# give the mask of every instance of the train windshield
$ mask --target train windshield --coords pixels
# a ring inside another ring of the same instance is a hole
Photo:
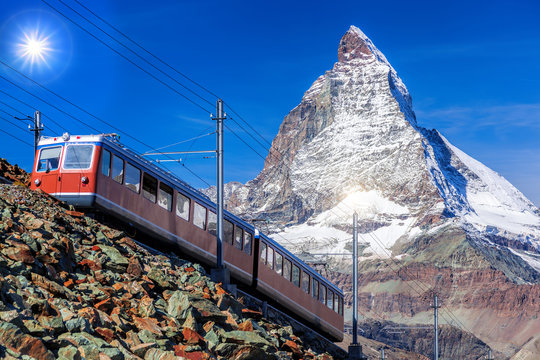
[[[93,145],[68,145],[66,151],[65,159],[63,166],[64,169],[86,169],[90,168],[91,163],[92,159],[93,149]]]
[[[61,152],[61,146],[46,148],[41,149],[40,154],[39,160],[37,166],[37,171],[49,171],[58,169]]]

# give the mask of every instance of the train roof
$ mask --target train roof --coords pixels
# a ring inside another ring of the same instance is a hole
[[[66,133],[61,136],[55,137],[42,137],[38,143],[38,147],[57,144],[68,143],[103,143],[130,158],[140,166],[145,168],[145,171],[151,173],[155,176],[177,188],[181,188],[185,192],[210,209],[216,212],[216,204],[207,196],[170,172],[165,170],[161,167],[145,158],[142,155],[120,143],[117,134],[79,135],[71,135]],[[261,232],[261,238],[288,257],[292,259],[303,267],[310,270],[310,273],[319,280],[324,282],[341,295],[344,295],[341,289],[324,277],[287,249],[271,238]],[[246,221],[224,209],[224,216],[240,224],[246,229],[254,232],[255,227]]]

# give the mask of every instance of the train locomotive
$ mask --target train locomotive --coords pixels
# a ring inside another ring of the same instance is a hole
[[[209,266],[216,262],[216,205],[206,196],[192,187],[121,144],[115,134],[87,135],[66,135],[56,137],[42,137],[38,145],[31,180],[31,189],[40,189],[61,200],[80,208],[91,208],[124,221],[155,238],[173,245],[183,252]],[[335,341],[343,340],[343,292],[337,287],[272,239],[264,234],[257,235],[254,226],[229,212],[224,210],[223,233],[223,259],[234,280],[243,286],[264,295],[323,335]]]

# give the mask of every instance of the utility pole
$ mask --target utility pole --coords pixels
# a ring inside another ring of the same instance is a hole
[[[362,346],[358,344],[357,335],[358,324],[357,320],[358,294],[358,287],[357,289],[358,281],[358,256],[357,251],[358,245],[357,222],[358,216],[356,212],[353,215],[353,304],[352,325],[353,337],[351,345],[349,345],[349,360],[362,360],[366,359],[363,354],[362,350]]]
[[[33,132],[34,132],[34,151],[36,154],[37,150],[38,142],[39,142],[41,135],[41,131],[43,131],[43,126],[41,122],[41,114],[39,110],[36,110],[34,114],[33,122],[34,128],[30,128],[29,130]]]
[[[357,289],[358,281],[358,268],[357,270],[358,262],[358,258],[357,249],[358,245],[357,232],[357,214],[356,211],[353,215],[353,312],[352,316],[353,328],[353,335],[352,344],[357,346],[357,332],[358,324],[357,316],[358,298],[357,300],[358,292],[358,287]]]
[[[223,108],[223,101],[219,98],[216,105],[217,116],[215,119],[217,123],[217,134],[216,138],[217,142],[217,162],[216,166],[217,170],[217,244],[217,261],[216,265],[217,269],[221,269],[224,267],[223,262],[223,193],[223,124],[224,117]]]
[[[494,360],[492,356],[492,351],[490,348],[488,351],[488,360]]]
[[[223,120],[226,119],[226,115],[223,110],[223,100],[217,99],[216,110],[217,116],[212,120],[216,120],[216,146],[217,144],[216,154],[217,161],[216,166],[217,170],[216,174],[217,182],[217,199],[216,210],[217,214],[216,235],[216,267],[211,270],[211,277],[213,281],[222,283],[224,287],[234,294],[236,293],[236,287],[230,284],[230,271],[224,266],[223,251],[223,224],[224,210],[223,189],[224,185],[223,166]]]
[[[381,348],[380,351],[381,356],[380,358],[381,360],[385,360],[384,348]]]
[[[435,292],[434,295],[434,306],[433,304],[434,312],[434,360],[438,360],[439,347],[438,344],[438,298]]]

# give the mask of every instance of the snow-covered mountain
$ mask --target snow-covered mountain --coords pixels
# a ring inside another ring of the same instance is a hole
[[[267,217],[279,226],[277,241],[284,237],[301,247],[307,242],[310,248],[318,246],[320,250],[344,250],[349,239],[353,211],[358,212],[364,233],[373,235],[379,242],[366,235],[373,253],[388,256],[397,240],[403,241],[426,231],[425,224],[440,225],[450,222],[457,223],[468,231],[500,236],[511,239],[515,248],[529,251],[540,250],[540,215],[538,209],[504,178],[456,148],[436,130],[429,130],[418,126],[408,90],[386,58],[360,29],[352,26],[341,40],[338,51],[338,61],[333,68],[318,78],[304,95],[300,104],[285,117],[261,172],[255,179],[236,189],[229,199],[229,209],[246,217]],[[533,257],[527,260],[540,271]]]
[[[467,329],[509,357],[522,347],[521,356],[540,343],[540,323],[534,315],[540,313],[540,211],[523,194],[502,177],[455,147],[438,130],[428,130],[418,125],[408,90],[386,58],[362,31],[352,26],[340,41],[337,64],[317,79],[305,93],[300,103],[284,118],[261,173],[246,185],[232,184],[228,187],[228,209],[246,218],[269,218],[274,238],[296,253],[346,253],[352,250],[351,238],[353,213],[358,212],[362,245],[360,303],[363,314],[406,323],[430,322],[430,300],[433,290],[457,313]],[[339,256],[327,258],[334,280],[343,287],[347,296],[350,285],[350,261]],[[540,354],[535,350],[522,359],[533,359]]]
[[[359,307],[369,317],[408,323],[429,323],[431,319],[430,299],[434,290],[446,304],[446,310],[459,314],[459,322],[440,320],[464,331],[470,331],[506,356],[517,356],[521,359],[536,359],[540,354],[540,324],[536,316],[540,310],[540,212],[524,195],[501,176],[455,147],[438,130],[428,130],[418,125],[408,90],[386,58],[362,31],[352,26],[340,41],[337,64],[317,79],[305,93],[300,103],[284,118],[261,173],[246,185],[230,184],[227,191],[228,209],[246,218],[269,218],[274,238],[296,253],[346,253],[352,250],[351,238],[353,213],[358,212],[362,245]],[[346,298],[350,301],[350,262],[340,255],[326,258],[333,279],[345,290]],[[461,351],[458,338],[448,339],[447,351]],[[447,353],[450,358],[466,356]]]

